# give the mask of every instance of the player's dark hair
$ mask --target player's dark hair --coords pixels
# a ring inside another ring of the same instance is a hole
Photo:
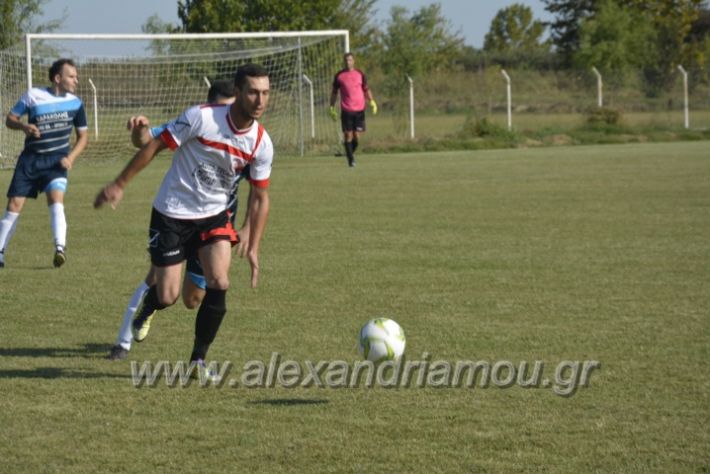
[[[247,81],[247,77],[268,77],[269,75],[267,70],[263,66],[256,64],[244,64],[246,65],[239,66],[235,75],[234,85],[237,89],[242,90]]]
[[[53,84],[54,78],[57,74],[61,74],[64,65],[68,65],[73,67],[77,67],[76,66],[73,60],[68,58],[61,58],[52,63],[49,69],[49,81]]]
[[[215,80],[211,85],[208,92],[207,101],[210,103],[214,103],[221,99],[226,99],[231,98],[235,96],[234,85],[233,81],[225,80]]]
[[[343,58],[346,59],[349,57],[353,57],[354,59],[354,57],[353,53],[349,52],[348,52],[344,54]]]

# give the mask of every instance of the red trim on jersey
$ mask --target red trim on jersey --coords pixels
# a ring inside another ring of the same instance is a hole
[[[204,145],[212,148],[228,152],[230,154],[241,158],[250,163],[253,158],[253,154],[251,155],[239,149],[224,143],[208,140],[202,137],[197,137],[197,140]]]
[[[243,135],[247,133],[252,129],[251,125],[248,129],[244,130],[239,130],[234,123],[231,118],[229,111],[228,110],[227,116],[226,114],[228,124],[230,128],[235,135]]]
[[[160,138],[163,142],[171,151],[175,151],[179,146],[175,140],[174,139],[171,133],[166,129],[159,135]]]
[[[269,185],[269,180],[268,178],[261,180],[256,180],[249,178],[249,182],[250,182],[252,186],[259,188],[267,188]]]
[[[255,145],[253,150],[251,154],[251,157],[250,162],[255,156],[262,139],[263,135],[265,131],[264,127],[259,123],[258,126],[257,137]]]
[[[230,114],[229,110],[226,115],[226,117],[228,125],[232,131],[233,133],[237,134],[238,132],[237,128],[236,127],[233,123]]]
[[[257,137],[255,145],[250,158],[250,161],[254,159],[261,142],[263,136],[265,132],[265,128],[259,123],[258,126]],[[251,185],[260,188],[267,188],[269,184],[269,179],[259,180],[254,180],[249,176],[249,181]]]

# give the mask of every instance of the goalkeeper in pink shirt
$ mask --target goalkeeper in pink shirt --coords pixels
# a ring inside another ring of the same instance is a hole
[[[337,111],[335,105],[338,94],[340,92],[341,125],[344,137],[344,146],[349,166],[354,168],[355,162],[354,154],[358,146],[358,141],[360,134],[366,132],[365,115],[366,103],[370,104],[373,114],[377,114],[378,108],[371,91],[368,86],[365,74],[355,67],[355,59],[352,53],[344,54],[345,67],[335,75],[330,102],[330,113],[333,120],[337,120]]]

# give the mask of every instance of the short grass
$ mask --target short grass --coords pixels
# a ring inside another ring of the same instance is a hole
[[[585,113],[551,113],[547,114],[514,112],[512,118],[512,134],[508,130],[506,113],[451,114],[418,114],[415,118],[415,139],[412,140],[408,118],[383,114],[368,117],[368,139],[366,145],[370,151],[384,152],[401,151],[436,151],[476,149],[487,149],[579,144],[586,145],[702,140],[710,139],[710,112],[701,110],[691,112],[689,129],[684,129],[682,112],[622,112],[618,125],[600,127],[587,125]],[[467,122],[485,121],[489,124],[487,133],[472,131]]]
[[[585,115],[580,113],[537,114],[533,113],[513,113],[512,118],[513,129],[523,133],[537,132],[548,130],[557,130],[562,133],[581,127],[585,124]],[[440,139],[447,135],[456,133],[462,130],[467,114],[418,114],[415,118],[415,137],[422,139]],[[640,133],[649,128],[661,128],[670,131],[683,130],[684,118],[682,112],[648,113],[638,112],[628,113],[622,111],[621,120],[622,124]],[[368,135],[369,139],[384,140],[401,140],[410,136],[409,122],[402,120],[400,130],[395,126],[396,122],[391,115],[367,116]],[[693,111],[690,117],[690,126],[692,130],[707,130],[710,126],[710,111]],[[485,117],[501,127],[507,127],[507,116],[504,112],[491,114],[479,113],[480,118]]]
[[[126,301],[148,267],[145,244],[150,203],[168,160],[153,165],[132,183],[118,211],[91,208],[94,194],[121,166],[78,166],[72,173],[66,208],[70,225],[68,264],[57,271],[51,268],[51,241],[44,203],[29,201],[7,253],[7,267],[0,272],[2,325],[0,351],[0,472],[708,472],[710,468],[710,386],[708,379],[710,349],[710,142],[694,142],[363,156],[354,170],[335,157],[280,158],[273,171],[271,215],[262,251],[262,279],[259,289],[249,290],[246,263],[234,262],[228,314],[210,354],[217,360],[234,362],[233,377],[248,360],[268,361],[273,351],[295,361],[357,360],[356,337],[360,325],[374,316],[391,316],[405,327],[409,360],[431,353],[431,360],[544,361],[546,378],[560,361],[600,361],[587,386],[564,398],[548,387],[402,388],[282,388],[132,386],[129,361],[111,362],[103,359],[115,337]],[[130,351],[134,361],[180,360],[189,356],[195,314],[177,305],[158,315],[148,340]],[[12,175],[0,171],[0,187],[5,189]]]
[[[690,110],[689,129],[684,128],[683,111],[628,112],[618,109],[621,114],[619,123],[614,126],[597,127],[588,125],[586,113],[547,113],[514,111],[512,117],[512,133],[508,131],[506,113],[497,109],[492,111],[471,108],[468,113],[420,111],[415,116],[415,136],[412,140],[408,115],[394,115],[391,111],[384,110],[375,116],[367,113],[367,140],[363,140],[363,151],[377,153],[441,151],[570,145],[587,145],[704,140],[710,139],[710,110]],[[132,153],[133,149],[126,137],[125,123],[132,111],[122,109],[104,110],[100,128],[100,139],[95,139],[92,125],[89,146],[82,158],[90,162],[104,163],[117,161],[125,153]],[[324,109],[316,109],[315,138],[310,139],[307,131],[303,146],[305,155],[312,156],[329,153],[342,152],[340,125],[327,117]],[[267,117],[265,123],[268,129],[275,124],[282,134],[273,137],[281,153],[300,154],[300,143],[296,122],[290,122],[284,127],[279,126],[281,118],[271,123]],[[0,154],[0,168],[12,166],[22,147],[23,136],[0,126]],[[157,123],[175,118],[169,111],[149,107],[140,111]],[[470,124],[485,120],[489,126],[486,133],[472,131]]]

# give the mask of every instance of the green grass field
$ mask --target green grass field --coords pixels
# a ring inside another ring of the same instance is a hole
[[[560,361],[599,361],[586,386],[563,398],[550,387],[446,387],[268,388],[177,386],[133,387],[129,361],[113,362],[103,359],[116,336],[126,302],[149,266],[145,247],[150,204],[169,159],[154,164],[134,181],[117,211],[91,209],[94,194],[122,165],[77,166],[71,176],[67,205],[69,225],[68,263],[59,270],[51,269],[52,245],[44,199],[27,203],[0,274],[2,321],[0,352],[0,472],[710,472],[710,363],[710,143],[677,143],[360,156],[357,169],[346,168],[343,157],[277,158],[272,178],[272,210],[262,249],[261,287],[249,290],[246,262],[234,262],[227,317],[209,355],[217,361],[232,361],[234,378],[248,360],[268,361],[273,351],[295,361],[357,361],[357,329],[370,318],[386,315],[401,323],[407,335],[407,358],[455,361],[544,361],[544,376],[550,379]],[[130,352],[132,361],[185,360],[191,348],[195,313],[177,304],[156,316],[149,338]],[[0,171],[0,188],[6,189],[12,173]]]

